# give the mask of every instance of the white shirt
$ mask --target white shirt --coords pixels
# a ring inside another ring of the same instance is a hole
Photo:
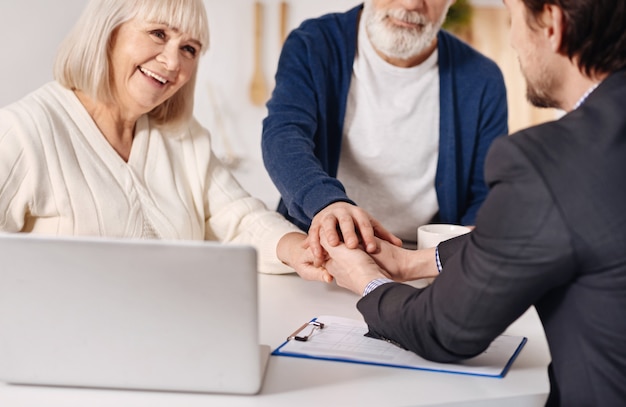
[[[409,68],[396,67],[383,60],[375,51],[369,40],[362,20],[360,24],[357,55],[354,62],[352,79],[348,97],[341,152],[337,177],[343,184],[349,197],[379,221],[389,230],[404,241],[415,242],[417,227],[430,221],[439,210],[435,187],[439,142],[439,79],[437,50],[422,64]]]

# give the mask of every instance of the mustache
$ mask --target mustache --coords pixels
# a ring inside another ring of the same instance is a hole
[[[381,17],[385,18],[388,17],[407,23],[412,24],[423,26],[429,22],[424,15],[418,12],[414,11],[410,11],[403,9],[389,9],[385,11]]]

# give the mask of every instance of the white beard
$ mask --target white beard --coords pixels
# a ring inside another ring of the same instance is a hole
[[[367,33],[372,44],[378,51],[389,57],[404,60],[417,56],[424,51],[432,44],[446,17],[450,2],[440,17],[439,21],[433,22],[428,21],[426,17],[419,12],[400,9],[376,10],[371,0],[367,0],[365,4],[363,15],[366,26]],[[417,24],[421,27],[417,29],[393,26],[386,21],[388,16],[413,24]]]

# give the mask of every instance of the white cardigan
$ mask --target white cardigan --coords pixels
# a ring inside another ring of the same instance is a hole
[[[285,233],[300,231],[276,212],[268,210],[262,202],[250,196],[212,153],[209,133],[194,120],[182,131],[174,133],[156,125],[145,115],[138,120],[129,161],[125,162],[109,144],[74,93],[53,81],[18,102],[0,110],[0,231],[63,235],[104,236],[113,237],[207,240],[251,244],[259,251],[259,271],[275,273],[294,272],[276,258],[276,244]]]

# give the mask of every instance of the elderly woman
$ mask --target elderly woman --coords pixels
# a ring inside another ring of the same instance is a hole
[[[254,245],[259,252],[259,271],[275,273],[297,271],[306,278],[331,278],[310,264],[308,251],[303,248],[304,234],[243,190],[233,177],[212,154],[209,133],[192,118],[195,81],[199,59],[208,47],[208,23],[202,0],[91,0],[74,28],[59,49],[54,68],[55,79],[20,101],[0,110],[0,231],[61,235],[74,235],[140,238],[212,240]]]

